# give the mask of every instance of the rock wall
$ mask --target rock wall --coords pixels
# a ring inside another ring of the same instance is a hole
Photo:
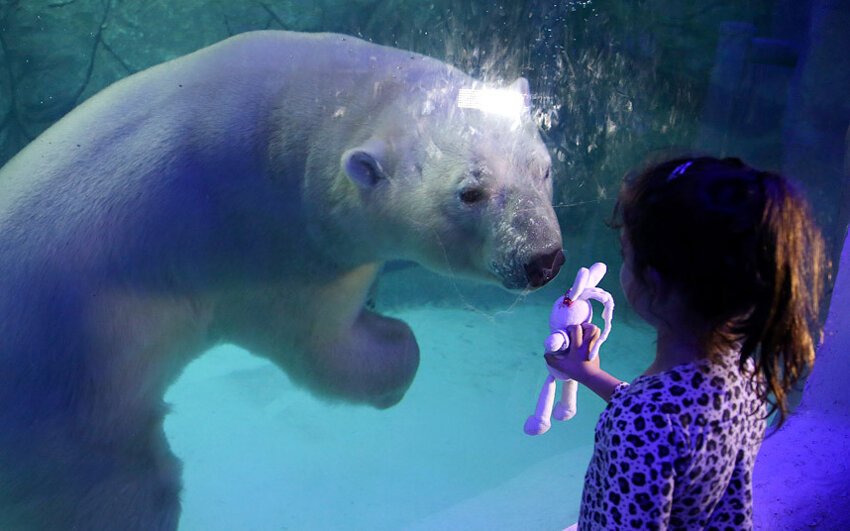
[[[789,95],[788,115],[785,123],[784,138],[785,144],[783,169],[802,182],[809,196],[818,208],[816,214],[824,227],[837,263],[848,220],[847,204],[850,200],[848,176],[843,173],[845,161],[845,138],[850,130],[850,53],[850,0],[813,0],[807,44],[802,54],[796,80]]]
[[[760,29],[748,22],[727,22],[722,25],[708,92],[705,99],[697,146],[709,152],[729,156],[739,156],[757,166],[781,172],[797,180],[815,207],[815,213],[827,237],[833,259],[837,261],[850,214],[848,183],[843,175],[845,137],[850,131],[850,56],[846,52],[850,47],[850,0],[783,0],[776,3],[773,20],[769,27]]]

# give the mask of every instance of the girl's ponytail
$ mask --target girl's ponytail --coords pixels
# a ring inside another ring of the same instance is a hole
[[[765,386],[759,386],[762,397],[772,405],[772,412],[778,410],[780,426],[788,413],[787,393],[813,366],[816,346],[820,340],[821,320],[820,309],[825,275],[829,268],[823,239],[813,221],[807,204],[789,182],[775,174],[761,172],[764,194],[764,210],[758,240],[757,274],[765,290],[756,303],[750,316],[743,321],[739,330],[744,337],[740,361],[742,369],[751,357],[755,363],[755,375],[762,377]]]

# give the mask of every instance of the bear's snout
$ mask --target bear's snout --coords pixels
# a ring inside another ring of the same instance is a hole
[[[563,253],[561,249],[555,249],[557,250],[536,256],[524,265],[525,272],[529,287],[536,288],[544,285],[554,278],[558,273],[565,260]]]

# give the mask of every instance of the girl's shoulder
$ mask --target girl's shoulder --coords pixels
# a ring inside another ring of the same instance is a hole
[[[738,416],[760,410],[760,401],[757,395],[756,383],[747,367],[739,369],[737,353],[731,353],[714,360],[705,359],[679,365],[661,373],[639,376],[627,387],[614,394],[609,407],[612,416],[619,417],[645,414],[656,417],[660,415],[665,417],[663,421],[686,428],[728,424]]]
[[[734,386],[741,380],[748,380],[752,372],[750,363],[742,370],[739,366],[737,352],[731,352],[714,359],[701,359],[681,364],[656,374],[638,376],[629,387],[630,392],[650,392],[654,394],[669,395],[676,397],[684,396],[695,392],[700,393],[708,391],[719,392]]]

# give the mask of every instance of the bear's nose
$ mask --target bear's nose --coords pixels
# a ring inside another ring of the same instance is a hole
[[[565,260],[563,253],[560,248],[554,251],[536,256],[524,266],[529,286],[535,288],[543,286],[555,277],[558,273]]]

